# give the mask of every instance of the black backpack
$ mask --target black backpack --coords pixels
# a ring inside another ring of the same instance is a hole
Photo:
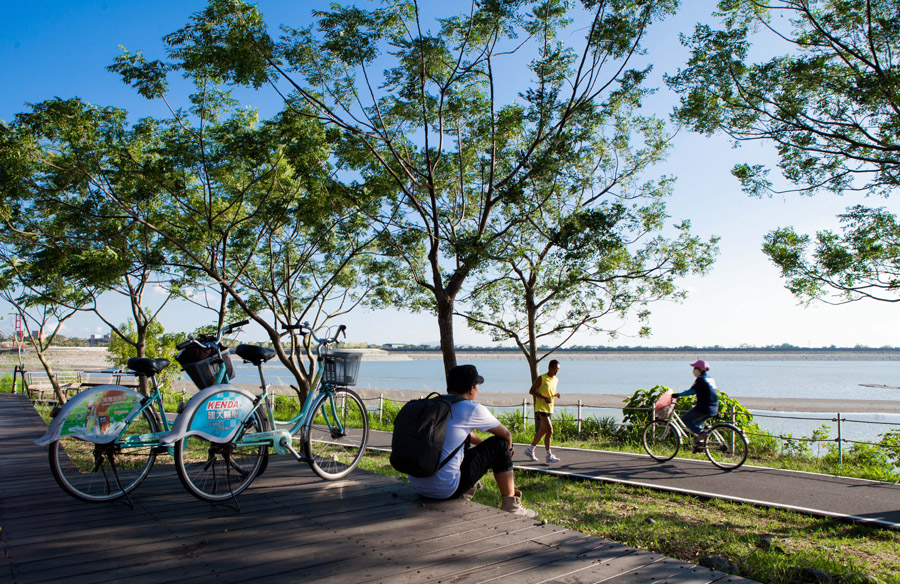
[[[393,468],[400,472],[419,478],[431,477],[455,455],[468,439],[442,460],[441,456],[447,424],[452,415],[451,405],[466,398],[455,394],[442,395],[432,392],[429,396],[406,403],[399,411],[394,421],[390,462]]]

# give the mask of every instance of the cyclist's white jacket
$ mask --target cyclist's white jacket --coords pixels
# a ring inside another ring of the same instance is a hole
[[[472,430],[486,431],[496,427],[501,424],[486,407],[472,400],[464,400],[451,405],[451,417],[446,429],[442,451],[441,460],[445,458],[464,441]],[[461,464],[464,454],[464,448],[460,448],[456,455],[433,476],[424,478],[409,477],[410,484],[423,496],[438,499],[444,499],[453,495],[459,485]]]

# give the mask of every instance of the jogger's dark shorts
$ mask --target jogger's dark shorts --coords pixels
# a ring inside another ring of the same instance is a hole
[[[513,466],[508,442],[504,439],[496,436],[491,436],[479,444],[466,450],[460,469],[460,481],[457,490],[450,498],[457,498],[473,487],[489,470],[495,473],[505,472],[512,470]]]

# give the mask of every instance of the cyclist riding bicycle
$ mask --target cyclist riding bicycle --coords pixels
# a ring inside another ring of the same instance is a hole
[[[696,405],[682,416],[682,420],[687,428],[695,437],[694,448],[701,447],[706,436],[701,429],[701,424],[708,419],[718,415],[718,400],[716,383],[714,379],[708,376],[709,366],[703,359],[690,364],[693,369],[692,373],[696,378],[694,384],[686,391],[674,394],[673,398],[677,399],[689,395],[696,395]]]

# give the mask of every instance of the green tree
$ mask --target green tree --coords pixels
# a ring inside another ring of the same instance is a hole
[[[722,29],[700,24],[685,42],[692,52],[688,65],[666,81],[682,95],[676,118],[696,131],[708,134],[723,132],[737,142],[762,140],[775,144],[781,173],[795,191],[805,194],[858,192],[887,197],[900,185],[900,78],[897,59],[900,54],[900,5],[892,0],[721,0],[718,5]],[[767,235],[764,250],[788,280],[787,287],[800,298],[844,301],[868,298],[896,301],[898,254],[895,215],[885,210],[855,206],[842,215],[843,236],[826,230],[817,233],[815,251],[807,252],[811,238],[784,227]],[[768,177],[770,170],[761,164],[742,163],[732,170],[747,192],[757,196],[780,191]],[[750,62],[752,42],[777,40],[784,53],[759,63]]]
[[[114,143],[122,138],[116,132],[125,112],[111,108],[95,108],[76,100],[55,99],[32,106],[32,111],[18,116],[15,125],[6,132],[1,157],[17,172],[5,186],[6,200],[5,224],[7,241],[21,260],[29,262],[31,274],[47,281],[59,279],[81,292],[72,303],[72,296],[46,299],[59,304],[61,309],[93,312],[109,327],[114,335],[132,346],[132,356],[143,357],[147,331],[178,286],[167,273],[170,251],[166,241],[156,233],[124,214],[110,198],[102,196],[104,188],[125,191],[131,187],[119,181],[100,186],[76,178],[73,169],[86,169],[79,159],[86,154],[91,140]],[[124,334],[108,317],[110,295],[124,297],[129,304],[136,330],[134,335]],[[57,147],[51,159],[32,158],[35,136],[51,135]],[[168,287],[170,292],[154,309],[147,309],[146,294],[151,287]],[[46,174],[43,165],[58,165],[58,169]],[[132,148],[139,149],[139,140],[135,139]],[[47,180],[47,174],[56,174],[54,180]],[[115,152],[115,147],[107,147],[106,152]]]
[[[334,193],[328,162],[328,137],[308,118],[291,113],[261,122],[253,110],[242,109],[210,80],[199,81],[188,111],[174,110],[170,119],[142,119],[130,125],[123,110],[93,106],[76,100],[55,100],[35,105],[30,112],[18,116],[5,135],[4,158],[15,162],[2,189],[18,210],[39,206],[71,209],[70,218],[84,223],[99,219],[99,224],[116,232],[93,231],[104,244],[87,250],[97,261],[126,267],[125,275],[135,266],[152,266],[153,271],[139,271],[140,279],[122,284],[131,295],[135,321],[141,329],[152,324],[155,314],[144,314],[139,290],[144,290],[151,274],[176,273],[178,292],[189,297],[211,289],[219,300],[211,303],[221,327],[230,303],[264,327],[305,398],[311,367],[309,348],[296,341],[287,352],[281,348],[278,324],[310,319],[318,326],[355,303],[367,290],[357,283],[378,269],[363,252],[373,237],[363,215]],[[154,65],[135,55],[124,54],[113,68],[143,91],[138,76],[151,76]],[[58,241],[71,244],[86,232],[67,228]],[[106,269],[96,268],[98,279],[108,286]],[[165,98],[164,85],[150,97]],[[146,255],[148,262],[132,263]],[[78,254],[60,254],[67,260]],[[8,216],[22,215],[14,209]]]
[[[175,357],[178,352],[175,346],[186,338],[183,333],[170,334],[166,332],[158,320],[154,320],[147,326],[143,336],[143,356],[149,358],[165,358],[175,365]],[[130,321],[119,324],[116,328],[120,334],[111,337],[108,350],[110,363],[117,368],[124,368],[130,358],[135,357],[135,347],[138,342],[138,333],[134,323]],[[157,381],[167,387],[181,374],[177,366],[170,366],[157,376]]]
[[[394,291],[372,297],[381,303],[435,312],[445,369],[456,365],[453,321],[457,300],[469,275],[486,267],[499,235],[518,226],[524,216],[511,211],[524,204],[523,193],[531,180],[545,180],[574,155],[572,139],[589,129],[603,107],[602,98],[621,94],[633,100],[648,71],[628,68],[650,23],[674,10],[678,0],[522,1],[472,2],[468,12],[436,20],[434,33],[418,2],[392,0],[373,10],[338,6],[314,14],[315,23],[305,28],[287,28],[278,42],[270,36],[258,9],[237,0],[214,0],[185,27],[167,37],[171,66],[192,75],[212,75],[232,83],[257,87],[270,83],[293,109],[308,112],[341,135],[334,151],[351,197],[376,194],[383,203],[369,219],[386,227],[379,237],[383,253],[394,261],[394,272],[383,272]],[[577,14],[582,38],[570,47],[570,25]]]
[[[809,236],[797,234],[793,228],[781,228],[767,235],[763,250],[782,271],[782,275],[787,281],[787,288],[797,297],[807,302],[815,300],[836,304],[868,299],[890,302],[900,302],[900,226],[895,215],[883,209],[873,209],[856,205],[840,216],[843,232],[821,231],[816,234],[814,247]]]
[[[645,323],[649,317],[648,305],[661,300],[684,298],[684,292],[675,285],[676,278],[691,273],[704,273],[715,259],[717,237],[705,242],[690,233],[689,222],[673,225],[674,238],[662,235],[667,223],[665,200],[672,192],[672,179],[640,182],[641,173],[664,158],[668,145],[661,120],[637,116],[621,101],[613,100],[594,116],[595,132],[572,144],[574,157],[564,160],[546,182],[532,180],[522,198],[532,210],[518,226],[495,234],[495,243],[487,253],[492,262],[490,268],[473,273],[474,286],[462,314],[476,330],[490,332],[495,340],[512,340],[525,356],[533,381],[539,374],[537,365],[581,331],[604,332],[614,336],[628,317],[635,314]],[[648,336],[650,327],[642,326],[638,334]]]
[[[0,298],[10,304],[22,320],[26,330],[23,342],[31,346],[48,377],[59,405],[65,403],[66,398],[47,356],[47,350],[54,345],[65,322],[77,313],[82,306],[90,301],[90,294],[44,269],[34,269],[33,265],[13,255],[8,244],[0,242]]]

